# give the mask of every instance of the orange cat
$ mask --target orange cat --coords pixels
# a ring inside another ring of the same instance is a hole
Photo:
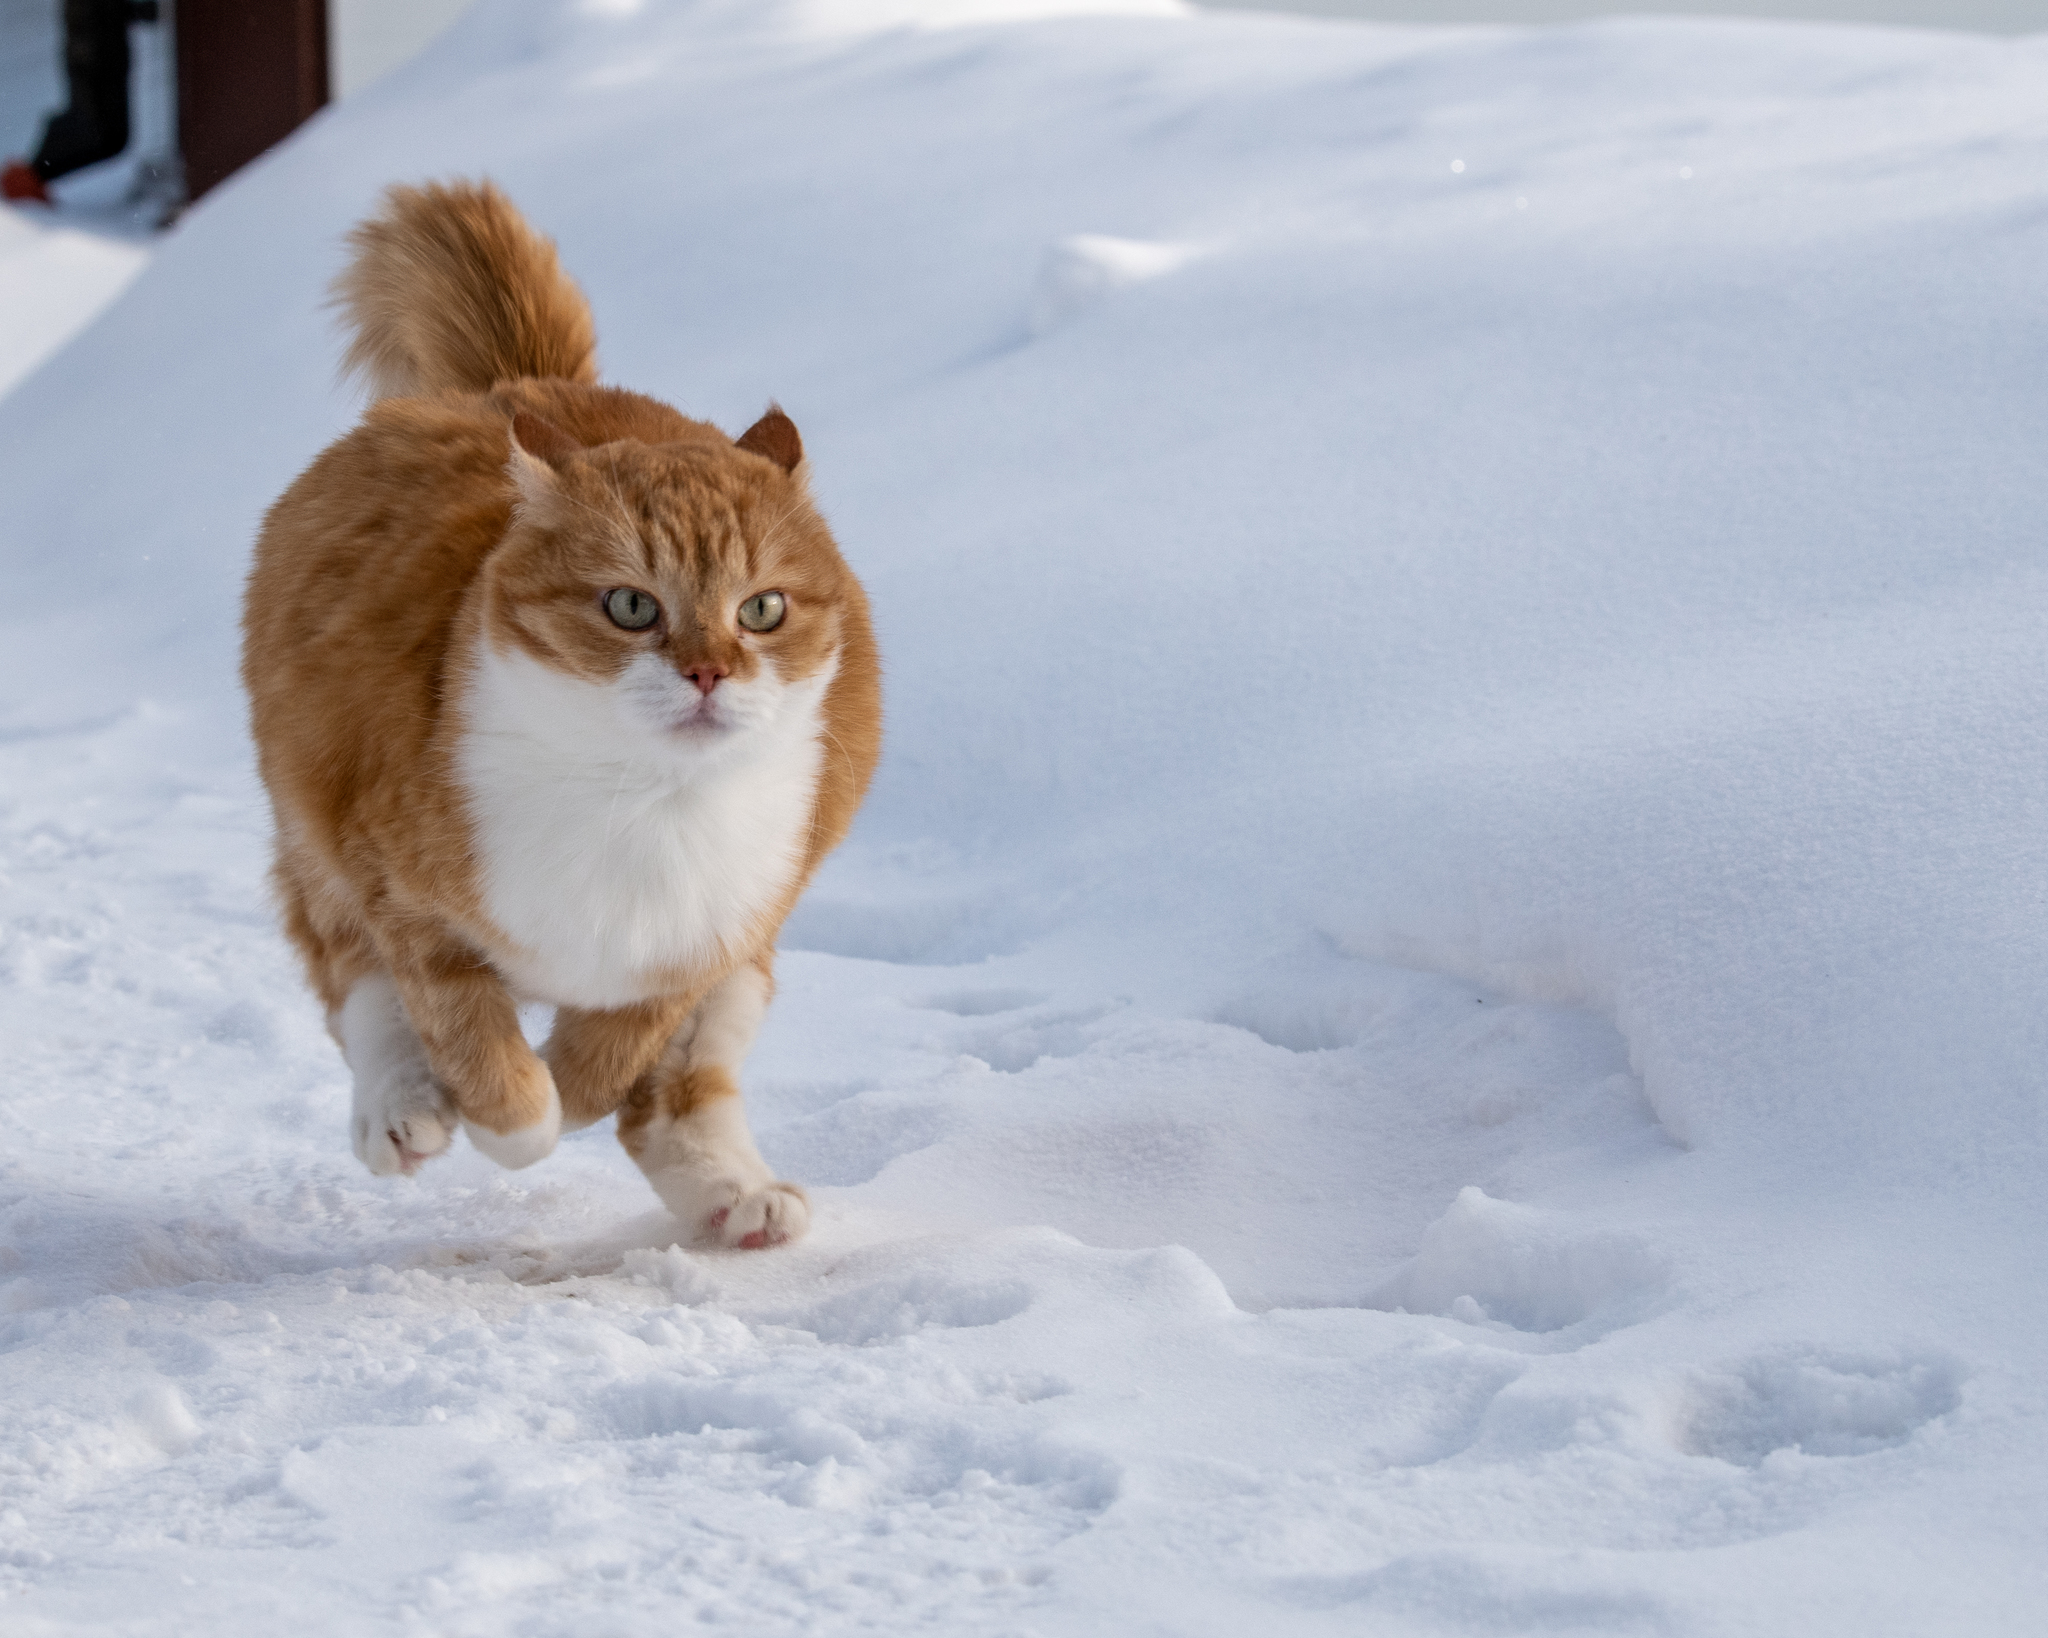
[[[735,1079],[770,998],[777,931],[823,856],[845,835],[879,754],[880,672],[864,595],[808,496],[798,430],[775,408],[736,440],[653,399],[595,384],[591,314],[548,243],[488,183],[391,189],[383,214],[360,227],[338,292],[356,335],[347,360],[375,393],[362,423],[320,456],[268,513],[246,592],[243,675],[276,824],[275,880],[285,919],[354,1077],[353,1144],[373,1173],[408,1172],[449,1145],[458,1119],[479,1149],[509,1167],[550,1153],[560,1131],[618,1112],[620,1138],[670,1208],[699,1234],[728,1246],[768,1246],[803,1234],[810,1210],[801,1188],[775,1179],[753,1145]],[[522,1037],[518,1002],[554,1004],[554,1030],[538,1056]]]

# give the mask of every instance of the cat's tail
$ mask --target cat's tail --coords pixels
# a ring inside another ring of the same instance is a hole
[[[360,224],[349,237],[355,254],[333,289],[353,337],[342,368],[366,380],[373,398],[487,390],[499,381],[521,377],[552,377],[587,383],[596,381],[594,325],[586,299],[559,265],[555,249],[490,182],[459,182],[387,189],[382,212]]]

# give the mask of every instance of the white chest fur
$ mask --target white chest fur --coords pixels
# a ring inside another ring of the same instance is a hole
[[[487,913],[515,948],[495,954],[508,984],[524,999],[592,1008],[621,1006],[661,992],[661,975],[738,953],[759,918],[786,890],[800,864],[812,816],[820,758],[821,707],[832,669],[789,685],[767,672],[746,685],[720,685],[734,725],[710,739],[680,740],[657,721],[673,692],[691,686],[652,656],[643,656],[614,686],[590,683],[485,644],[472,670],[460,756]]]

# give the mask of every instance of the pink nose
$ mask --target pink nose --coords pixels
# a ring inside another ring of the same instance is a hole
[[[703,696],[711,694],[721,679],[729,674],[728,668],[710,663],[700,663],[684,670],[682,674],[691,681]]]

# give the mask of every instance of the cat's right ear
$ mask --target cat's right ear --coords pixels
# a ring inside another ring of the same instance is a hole
[[[522,410],[516,413],[511,423],[507,471],[518,493],[518,511],[523,518],[546,527],[557,522],[563,509],[563,499],[555,462],[582,447],[561,428],[543,418]]]

